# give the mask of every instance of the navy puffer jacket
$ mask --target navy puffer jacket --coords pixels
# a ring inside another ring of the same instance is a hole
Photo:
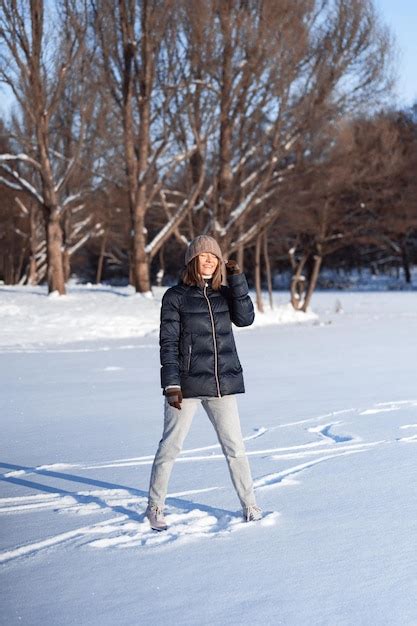
[[[228,276],[229,286],[223,286],[218,291],[211,289],[211,281],[206,281],[204,289],[197,286],[187,286],[182,283],[166,290],[162,302],[160,336],[161,382],[163,389],[171,385],[177,385],[181,387],[184,398],[203,396],[213,397],[241,393],[245,392],[242,369],[237,353],[232,330],[232,322],[237,326],[250,326],[254,319],[254,308],[248,293],[246,277],[242,274]]]

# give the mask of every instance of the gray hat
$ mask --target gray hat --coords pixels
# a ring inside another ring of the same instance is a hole
[[[200,254],[205,253],[211,253],[215,255],[221,263],[223,260],[222,253],[219,245],[213,237],[206,235],[200,235],[190,242],[186,251],[185,256],[185,263],[186,265],[194,258]]]

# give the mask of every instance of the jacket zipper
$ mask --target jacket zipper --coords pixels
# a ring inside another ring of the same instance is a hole
[[[213,338],[214,349],[215,363],[215,376],[217,389],[218,393],[218,397],[221,397],[220,386],[218,375],[218,357],[215,332],[214,319],[211,306],[210,301],[207,294],[207,283],[205,283],[204,291],[204,295],[207,301],[211,322]]]
[[[192,350],[192,346],[190,344],[189,348],[188,365],[188,372],[190,371],[191,363]]]

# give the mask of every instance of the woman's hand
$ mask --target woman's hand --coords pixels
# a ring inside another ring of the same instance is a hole
[[[239,274],[241,271],[237,261],[233,260],[228,260],[225,265],[226,269],[227,275],[230,275]]]
[[[177,387],[179,388],[173,388],[167,389],[165,393],[168,403],[179,410],[181,410],[181,403],[183,399],[181,388]]]

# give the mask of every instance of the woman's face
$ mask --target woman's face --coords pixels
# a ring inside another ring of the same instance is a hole
[[[198,255],[198,263],[199,273],[202,275],[212,275],[215,271],[218,265],[219,261],[215,255],[211,253],[203,253]]]

